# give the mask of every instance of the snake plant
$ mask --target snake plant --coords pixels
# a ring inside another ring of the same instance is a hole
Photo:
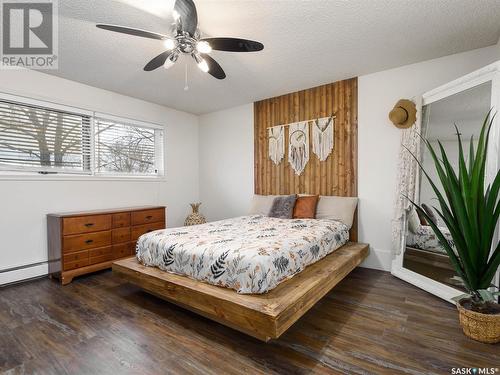
[[[417,159],[419,165],[436,195],[440,208],[434,207],[439,216],[449,230],[453,241],[453,245],[449,243],[437,225],[431,219],[423,208],[411,201],[418,212],[425,217],[448,256],[455,271],[462,280],[471,300],[471,308],[476,311],[485,311],[487,302],[492,302],[498,293],[488,291],[500,263],[500,243],[495,233],[500,213],[499,191],[500,187],[500,171],[498,171],[492,183],[485,186],[485,172],[489,137],[494,118],[490,109],[483,123],[477,145],[477,150],[474,149],[474,137],[470,139],[469,148],[468,163],[465,159],[462,139],[456,125],[459,151],[457,172],[453,168],[442,144],[438,142],[437,152],[427,139],[422,139],[432,158],[439,181],[433,181]],[[443,194],[437,187],[437,183],[441,183]]]

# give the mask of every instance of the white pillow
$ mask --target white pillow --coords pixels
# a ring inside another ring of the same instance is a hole
[[[412,208],[408,214],[408,227],[409,231],[415,234],[416,234],[421,225],[420,220],[417,213],[415,208]]]
[[[259,195],[255,194],[252,199],[252,203],[249,214],[252,215],[268,215],[272,205],[275,197],[277,197],[277,195]]]
[[[324,196],[323,196],[320,196],[317,208],[316,215],[316,219],[334,219],[342,221],[343,223],[347,225],[349,229],[352,227],[355,209],[356,209],[358,201],[357,197]]]

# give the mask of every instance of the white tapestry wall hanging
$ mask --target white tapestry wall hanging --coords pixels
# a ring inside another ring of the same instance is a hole
[[[312,148],[314,153],[320,161],[325,161],[333,149],[334,143],[334,117],[327,117],[318,119],[312,121]]]
[[[285,150],[284,143],[284,126],[276,126],[268,128],[269,150],[269,156],[275,165],[278,165],[284,157]]]
[[[297,175],[300,175],[304,170],[309,159],[309,126],[307,121],[303,122],[293,123],[289,125],[289,152],[288,156],[289,162],[291,166],[294,170]]]

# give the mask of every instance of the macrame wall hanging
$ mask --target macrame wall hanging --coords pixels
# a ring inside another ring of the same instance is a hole
[[[284,126],[282,125],[280,126],[276,126],[268,128],[269,148],[269,156],[275,165],[278,165],[284,157],[285,150],[284,143]]]
[[[294,123],[289,125],[289,150],[288,159],[291,166],[294,170],[297,175],[300,175],[304,170],[309,159],[309,121],[301,122]]]
[[[312,121],[312,145],[313,153],[317,156],[320,161],[325,161],[328,157],[332,150],[334,145],[334,117],[334,116],[317,119]]]

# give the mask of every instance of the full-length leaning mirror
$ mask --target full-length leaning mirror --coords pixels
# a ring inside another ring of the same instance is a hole
[[[451,161],[454,169],[458,170],[458,155],[459,149],[456,130],[454,124],[458,127],[460,135],[467,145],[472,136],[477,142],[485,116],[491,108],[500,108],[498,104],[499,92],[499,79],[498,64],[494,64],[483,69],[468,75],[423,95],[420,122],[420,133],[437,149],[439,140]],[[402,228],[401,248],[393,263],[393,274],[445,299],[449,300],[464,290],[462,280],[455,274],[449,258],[428,222],[429,218],[439,227],[453,248],[453,241],[446,226],[433,207],[439,205],[432,187],[421,171],[418,168],[414,178],[415,193],[413,197],[427,213],[427,218],[419,214],[412,206],[408,207],[401,222]],[[498,122],[492,127],[487,165],[487,175],[498,170],[499,131]],[[434,181],[439,180],[430,153],[424,145],[420,144],[418,155],[419,161]],[[468,147],[464,150],[466,161],[468,158]]]

